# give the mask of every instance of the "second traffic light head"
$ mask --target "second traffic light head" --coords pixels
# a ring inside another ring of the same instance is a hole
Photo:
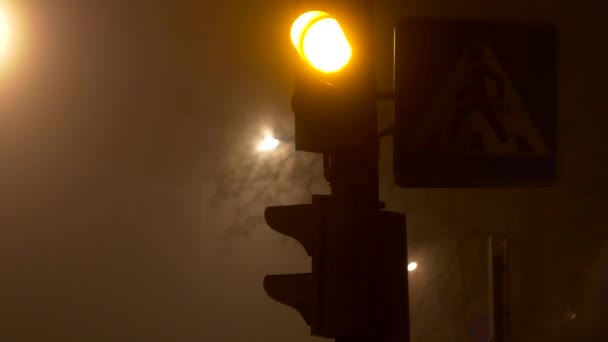
[[[352,56],[352,49],[341,26],[337,20],[329,14],[323,11],[308,11],[297,18],[294,22],[291,29],[291,39],[294,46],[302,58],[314,68],[323,73],[331,73],[338,72],[348,64]]]

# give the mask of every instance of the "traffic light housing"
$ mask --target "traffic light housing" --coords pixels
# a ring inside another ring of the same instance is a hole
[[[318,70],[310,60],[306,58],[303,48],[303,44],[292,37],[294,44],[294,51],[297,55],[294,90],[291,103],[295,118],[295,150],[322,153],[329,153],[364,146],[374,142],[377,134],[376,123],[376,92],[372,47],[372,16],[373,10],[370,1],[358,0],[328,2],[316,1],[303,1],[298,4],[299,14],[314,12],[324,13],[325,18],[335,20],[339,26],[351,50],[347,63],[336,71],[326,72]],[[294,26],[299,22],[296,18]]]
[[[366,336],[384,337],[409,336],[406,258],[405,215],[378,210],[380,205],[352,197],[313,195],[312,204],[290,206],[268,207],[265,212],[266,221],[273,230],[291,237],[300,242],[312,258],[312,273],[298,274],[270,275],[264,279],[264,288],[270,297],[297,310],[311,328],[312,335],[327,337]]]
[[[295,149],[324,154],[324,172],[333,192],[331,196],[313,195],[312,204],[266,208],[265,218],[271,228],[300,242],[312,258],[312,273],[271,275],[264,278],[264,288],[270,297],[297,310],[311,328],[312,335],[341,339],[405,342],[409,340],[406,236],[404,215],[382,211],[378,198],[378,138],[376,116],[376,88],[374,70],[372,35],[373,2],[369,0],[307,1],[298,3],[299,18],[295,20],[292,31],[296,62],[295,86],[291,104],[295,117]],[[327,44],[326,34],[334,38],[335,46]],[[311,51],[320,45],[322,50]],[[324,56],[330,56],[331,60],[323,60]]]
[[[267,207],[264,214],[267,223],[272,229],[295,239],[302,244],[309,256],[318,255],[319,242],[320,212],[319,201],[313,199],[313,204]],[[269,275],[264,278],[264,287],[268,295],[275,300],[296,309],[301,315],[309,326],[313,326],[313,321],[317,315],[313,312],[316,308],[315,280],[312,273],[299,274]]]

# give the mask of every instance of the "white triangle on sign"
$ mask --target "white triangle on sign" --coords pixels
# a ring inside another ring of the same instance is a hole
[[[407,150],[411,152],[432,152],[527,156],[548,156],[551,152],[547,145],[535,126],[501,65],[490,47],[486,45],[480,45],[465,51],[441,86],[437,88],[437,95],[431,98],[428,108],[419,119],[415,128],[405,137]]]

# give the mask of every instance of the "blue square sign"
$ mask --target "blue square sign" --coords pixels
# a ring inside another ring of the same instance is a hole
[[[557,33],[553,28],[545,25],[515,24],[453,19],[417,17],[400,19],[395,28],[395,119],[394,174],[398,185],[402,187],[462,187],[528,185],[548,185],[554,182],[556,171],[556,103]]]

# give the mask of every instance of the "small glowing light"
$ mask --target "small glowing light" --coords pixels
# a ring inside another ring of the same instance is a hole
[[[418,268],[418,264],[415,262],[410,262],[407,267],[408,271],[410,272],[414,271]]]
[[[6,11],[0,7],[0,59],[3,59],[7,53],[9,43],[10,33],[10,27],[9,22]]]
[[[258,150],[263,151],[271,151],[275,149],[279,146],[280,142],[279,140],[269,136],[266,136],[260,143],[258,147]]]
[[[339,71],[348,64],[352,56],[352,49],[338,21],[325,12],[317,11],[312,11],[303,14],[292,24],[291,37],[292,41],[299,54],[316,69],[325,73],[331,73]]]

